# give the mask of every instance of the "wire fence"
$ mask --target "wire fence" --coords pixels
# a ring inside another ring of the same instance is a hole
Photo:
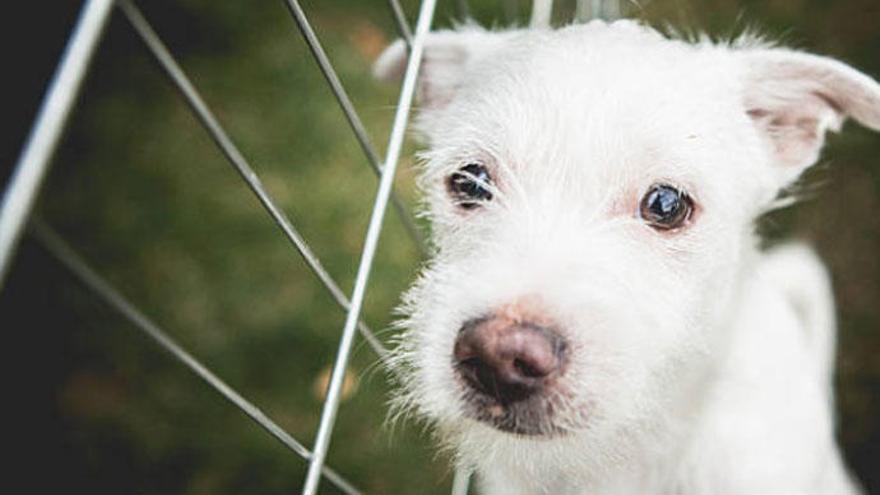
[[[411,239],[422,253],[426,252],[425,244],[409,212],[393,191],[395,174],[401,154],[427,35],[434,19],[436,0],[422,0],[413,30],[398,0],[388,0],[388,6],[400,35],[406,42],[410,54],[403,78],[384,158],[380,156],[332,64],[314,31],[305,12],[297,0],[285,0],[288,9],[354,134],[368,164],[378,177],[379,181],[350,299],[346,296],[296,228],[266,189],[256,173],[136,4],[131,0],[86,0],[5,193],[0,211],[0,290],[10,265],[19,239],[28,224],[35,238],[86,287],[93,291],[140,330],[286,447],[309,464],[301,493],[310,495],[317,492],[322,475],[344,493],[355,494],[360,491],[326,463],[346,372],[357,331],[382,360],[388,352],[372,330],[360,319],[387,206],[392,206]],[[30,220],[31,212],[77,96],[114,5],[130,24],[210,137],[289,242],[342,310],[346,312],[346,318],[328,385],[315,443],[310,450],[181,347],[164,331],[104,279],[49,226],[37,218]],[[576,12],[577,19],[619,15],[618,2],[577,0]],[[553,0],[533,0],[530,19],[532,27],[549,25],[553,11]],[[465,494],[468,488],[470,473],[460,469],[453,480],[453,494]],[[467,1],[460,1],[460,15],[467,15]],[[509,1],[504,4],[510,9],[516,2]]]

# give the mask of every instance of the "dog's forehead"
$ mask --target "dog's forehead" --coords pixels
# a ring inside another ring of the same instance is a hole
[[[471,103],[479,102],[496,103],[503,98],[507,105],[538,106],[546,107],[548,103],[563,104],[567,114],[576,115],[577,104],[584,104],[585,109],[600,109],[610,103],[632,102],[634,106],[650,110],[658,107],[668,110],[668,105],[695,106],[707,98],[717,99],[721,95],[730,93],[730,66],[724,63],[723,48],[707,43],[692,44],[664,37],[650,28],[620,22],[609,25],[592,23],[553,31],[523,31],[502,43],[496,51],[488,53],[471,65],[461,84],[460,94]]]
[[[631,23],[592,23],[553,31],[525,31],[505,42],[497,51],[474,63],[462,80],[456,97],[435,124],[441,139],[486,147],[512,163],[599,161],[604,164],[631,162],[635,155],[654,156],[669,154],[703,153],[722,146],[747,126],[739,110],[735,83],[724,57],[717,57],[719,48],[709,45],[694,45],[666,38],[651,29]],[[743,123],[742,129],[732,128],[731,121]]]

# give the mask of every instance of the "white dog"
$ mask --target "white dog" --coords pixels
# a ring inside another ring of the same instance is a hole
[[[859,492],[843,464],[835,441],[831,381],[834,364],[835,326],[828,274],[809,248],[793,244],[761,253],[754,230],[754,219],[785,202],[784,192],[819,156],[826,131],[839,129],[846,116],[880,130],[880,84],[838,61],[746,40],[723,44],[674,40],[630,20],[543,30],[490,32],[471,27],[429,35],[421,78],[418,130],[427,141],[421,185],[427,197],[437,252],[403,303],[406,331],[396,352],[395,371],[402,385],[398,406],[428,419],[462,465],[475,468],[484,494],[847,494]],[[395,43],[377,61],[376,74],[384,80],[400,76],[407,54],[402,42]]]

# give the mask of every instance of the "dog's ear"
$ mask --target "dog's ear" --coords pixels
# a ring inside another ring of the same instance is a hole
[[[754,49],[741,52],[746,64],[745,73],[744,99],[747,113],[766,141],[780,187],[784,187],[799,176],[803,170],[817,161],[827,131],[839,131],[844,120],[849,117],[874,130],[880,130],[880,85],[869,77],[842,63],[832,59],[784,49]]]
[[[418,100],[421,110],[439,108],[451,101],[464,76],[475,61],[493,50],[507,34],[494,33],[475,27],[467,27],[456,31],[441,31],[430,33],[425,42],[423,60],[420,69],[418,92]],[[377,79],[388,82],[399,80],[403,75],[408,58],[408,50],[403,40],[397,40],[385,49],[373,66],[373,73]]]

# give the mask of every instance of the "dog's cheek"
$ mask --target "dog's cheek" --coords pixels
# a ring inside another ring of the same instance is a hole
[[[633,381],[633,387],[642,390],[634,395],[635,399],[643,401],[642,408],[662,416],[663,411],[673,410],[689,401],[713,365],[712,356],[717,356],[726,337],[720,330],[725,317],[724,308],[728,307],[739,275],[736,269],[744,239],[732,233],[713,230],[714,236],[706,240],[698,232],[689,240],[690,250],[679,254],[683,259],[654,263],[654,270],[643,270],[640,276],[631,278],[640,282],[642,318],[640,335],[628,343],[632,345],[629,356],[634,369],[642,372],[640,382]]]
[[[418,283],[407,292],[405,309],[409,314],[406,332],[402,346],[409,355],[410,371],[414,376],[403,378],[403,384],[412,396],[420,413],[439,424],[452,423],[461,416],[460,405],[460,386],[455,379],[452,366],[452,350],[458,326],[456,322],[462,319],[460,305],[456,303],[456,289],[447,282],[456,278],[448,266],[435,260],[435,265],[424,273]]]
[[[646,415],[658,414],[665,402],[675,394],[676,380],[690,372],[686,369],[692,355],[702,353],[705,347],[700,331],[705,317],[699,309],[701,291],[695,289],[701,277],[700,269],[677,263],[671,263],[655,250],[648,250],[633,245],[628,252],[618,252],[617,257],[625,255],[629,262],[621,265],[614,277],[627,282],[606,303],[606,327],[597,335],[599,350],[604,356],[597,366],[605,366],[596,373],[609,377],[600,393],[607,396],[608,406],[624,417],[638,413]],[[613,285],[610,279],[605,285]]]

